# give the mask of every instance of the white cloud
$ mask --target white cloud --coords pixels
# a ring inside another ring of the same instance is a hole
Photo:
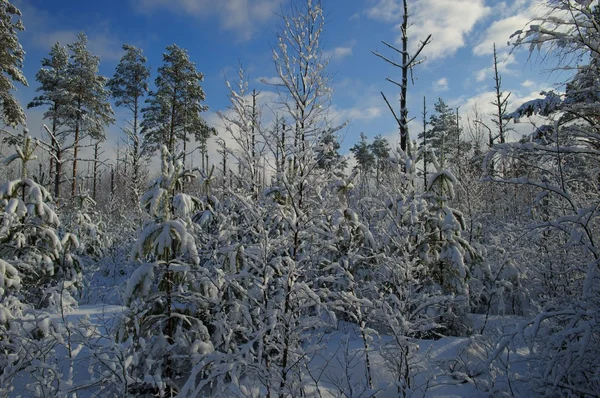
[[[463,121],[472,116],[476,109],[483,123],[492,129],[494,128],[491,121],[497,111],[493,104],[496,100],[494,91],[485,91],[466,99],[462,98],[459,102],[460,108],[460,113]],[[539,91],[529,87],[527,90],[522,92],[518,91],[512,91],[508,101],[507,111],[512,112],[519,106],[527,101],[539,98]],[[525,120],[517,124],[510,122],[509,129],[511,128],[510,139],[514,140],[519,138],[523,135],[529,133],[533,130],[533,126]],[[531,120],[540,121],[535,116]]]
[[[496,42],[496,48],[500,49],[508,47],[507,41],[509,41],[510,35],[519,29],[521,29],[530,21],[530,17],[525,14],[510,16],[508,18],[493,22],[485,32],[482,39],[473,49],[473,53],[476,55],[487,55],[493,53],[493,46]]]
[[[88,37],[88,43],[87,48],[91,53],[100,57],[104,61],[115,61],[119,60],[123,53],[121,49],[123,42],[116,36],[106,32],[105,33],[91,32],[92,33],[85,32]],[[76,41],[79,31],[73,30],[58,30],[60,31],[47,32],[43,34],[36,35],[33,43],[42,49],[50,50],[51,46],[58,42],[62,45],[66,45]]]
[[[537,0],[519,0],[508,5],[503,2],[499,3],[494,9],[494,15],[499,15],[501,18],[493,22],[485,31],[482,35],[482,39],[478,41],[476,45],[473,49],[473,54],[480,56],[483,55],[488,55],[493,53],[493,45],[496,44],[497,50],[505,50],[510,46],[509,41],[512,34],[518,30],[521,30],[535,18],[540,16],[547,10],[541,6]]]
[[[516,73],[512,70],[508,68],[511,65],[518,64],[513,53],[509,53],[503,52],[504,53],[499,53],[497,57],[498,61],[498,70],[499,74],[511,74]],[[493,64],[493,60],[490,56],[490,66],[479,70],[476,74],[476,81],[481,82],[485,80],[489,77],[493,75],[494,69]]]
[[[376,106],[365,106],[363,107],[357,106],[346,108],[341,108],[335,105],[331,105],[329,112],[331,118],[332,124],[336,125],[348,122],[351,124],[354,122],[367,122],[372,121],[382,116],[383,112],[383,108]]]
[[[216,16],[219,20],[222,28],[228,30],[236,32],[240,35],[238,39],[245,40],[250,38],[255,31],[258,25],[273,17],[282,0],[170,0],[131,0],[137,10],[143,13],[148,13],[162,9],[166,9],[174,13],[189,15],[205,19]]]
[[[418,44],[418,40],[423,40],[431,33],[433,41],[423,50],[423,55],[430,59],[439,59],[453,55],[456,51],[466,45],[466,38],[471,32],[477,23],[489,14],[492,9],[484,5],[484,0],[422,0],[409,6],[409,29],[410,45],[414,51]],[[369,17],[386,22],[400,22],[403,12],[400,0],[372,0],[373,5],[365,12]],[[396,30],[400,31],[400,25],[396,25]],[[395,42],[399,43],[400,35]]]
[[[360,108],[351,108],[343,111],[347,118],[351,120],[357,120],[368,121],[380,117],[382,113],[382,109],[378,107],[369,107],[364,109]]]
[[[377,0],[375,1],[371,0],[371,3],[375,3],[373,6],[367,9],[366,14],[371,18],[388,22],[394,22],[398,20],[402,17],[402,7],[400,1],[394,0]]]
[[[445,77],[442,77],[433,83],[433,87],[432,87],[434,91],[445,91],[449,90],[448,81],[449,80]]]
[[[259,77],[254,80],[258,83],[261,83],[269,85],[277,85],[282,84],[282,79],[278,76],[274,76],[270,77]]]
[[[352,55],[353,51],[352,46],[339,46],[341,47],[336,47],[332,50],[324,51],[323,55],[325,59],[329,59],[332,61],[337,61],[342,59],[348,56]]]
[[[52,45],[59,41],[63,46],[69,44],[77,40],[77,36],[82,30],[88,37],[88,48],[92,54],[97,55],[104,61],[115,61],[119,60],[122,54],[122,45],[124,42],[114,33],[112,28],[108,22],[100,20],[94,24],[94,27],[90,28],[84,26],[80,29],[73,28],[69,29],[56,29],[51,14],[46,10],[34,6],[31,1],[22,1],[17,4],[23,13],[24,22],[26,29],[24,34],[32,45],[44,51],[49,51]]]
[[[334,101],[329,111],[331,116],[335,119],[334,123],[342,123],[347,121],[354,122],[369,122],[381,117],[388,112],[387,108],[376,85],[367,85],[363,81],[354,79],[347,78],[335,84],[333,97]],[[343,98],[343,105],[335,101]]]
[[[492,69],[488,67],[489,68],[484,68],[478,71],[476,75],[476,80],[477,82],[481,82],[485,80],[490,72],[491,74]]]
[[[525,80],[525,81],[521,83],[521,86],[528,88],[534,87],[535,85],[535,83],[533,81],[529,80]]]

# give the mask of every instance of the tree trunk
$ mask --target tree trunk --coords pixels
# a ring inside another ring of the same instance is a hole
[[[132,178],[132,185],[133,185],[131,193],[132,202],[135,204],[138,199],[136,196],[137,190],[140,182],[141,154],[141,150],[140,146],[138,130],[139,98],[139,94],[134,97],[133,114],[133,127],[132,138],[133,142],[132,165],[132,170],[133,175]]]
[[[423,120],[422,118],[423,126],[423,149],[424,147],[423,158],[424,165],[423,169],[424,185],[424,189],[428,188],[427,187],[427,173],[428,155],[426,146],[427,144],[427,133],[426,129],[427,125],[426,116],[427,116],[426,107],[426,98],[424,95],[423,100],[423,114],[422,112]]]
[[[74,149],[74,153],[72,178],[72,190],[71,194],[73,198],[76,195],[77,189],[77,161],[79,145],[80,133],[80,128],[81,116],[80,118],[81,110],[81,96],[78,97],[77,104],[77,114],[75,130],[74,145],[73,144]]]
[[[93,174],[93,192],[92,196],[94,201],[96,201],[97,189],[97,181],[98,173],[97,175],[98,167],[99,145],[97,141],[94,146],[94,153]]]
[[[501,78],[498,71],[498,65],[496,47],[494,42],[493,50],[494,62],[494,76],[495,84],[496,100],[495,104],[497,108],[498,126],[500,143],[505,143],[504,121],[503,116],[504,114],[503,109],[505,106],[507,98],[502,98],[503,94],[501,91]]]
[[[53,153],[58,144],[56,141],[55,137],[57,126],[57,120],[56,116],[54,116],[52,122],[52,128],[51,145],[50,154],[49,175],[49,181],[53,181],[54,163],[55,159],[54,161]],[[55,111],[57,109],[57,105],[55,103],[54,107]]]
[[[55,175],[54,173],[54,195],[56,200],[58,201],[60,197],[60,180],[62,173],[62,152],[61,148],[57,145],[56,150]]]
[[[177,96],[177,92],[174,88],[172,99],[171,108],[171,117],[169,129],[169,134],[168,147],[169,151],[172,155],[174,154],[175,136],[175,128],[176,106]]]
[[[114,195],[115,187],[115,173],[113,167],[111,166],[111,178],[110,182],[111,190],[111,196]]]
[[[285,136],[286,124],[284,120],[282,125],[281,142],[281,168],[282,178],[285,172],[286,161],[285,140]]]
[[[255,150],[255,138],[256,130],[255,132],[256,116],[256,98],[257,96],[256,89],[254,89],[252,95],[252,114],[251,137],[251,155],[252,169],[251,173],[252,181],[252,189],[254,198],[257,199],[258,195],[256,186],[257,162]]]
[[[401,27],[402,37],[402,80],[401,85],[400,108],[400,142],[402,151],[406,152],[408,133],[408,114],[406,96],[407,98],[408,75],[409,71],[408,56],[408,38],[407,34],[408,24],[408,15],[407,0],[403,0],[404,11],[403,20]]]

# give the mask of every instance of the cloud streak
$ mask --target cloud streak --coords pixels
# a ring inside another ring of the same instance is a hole
[[[418,40],[424,40],[427,35],[432,34],[432,41],[425,49],[423,53],[429,60],[446,58],[455,54],[458,50],[466,45],[467,38],[477,23],[490,14],[492,9],[484,4],[484,0],[422,0],[409,6],[409,33],[411,50],[414,51],[418,44]],[[372,6],[366,10],[366,15],[371,18],[385,22],[399,22],[395,27],[395,31],[400,31],[400,24],[403,14],[403,9],[401,5],[401,0],[371,0]],[[400,44],[400,33],[395,41]]]
[[[499,74],[513,74],[516,72],[508,68],[512,65],[516,65],[517,63],[516,59],[514,54],[506,52],[502,52],[497,55],[498,64],[497,65]],[[476,81],[481,82],[493,75],[494,68],[491,56],[490,59],[490,66],[479,70],[476,74]]]
[[[493,45],[496,44],[497,50],[502,50],[507,51],[510,46],[509,41],[511,35],[516,31],[522,29],[535,18],[540,16],[546,11],[534,0],[518,0],[508,8],[505,3],[500,3],[494,10],[494,15],[499,15],[502,17],[495,21],[483,32],[482,37],[473,48],[473,54],[479,56],[488,55],[493,53]]]
[[[93,54],[98,56],[105,61],[118,61],[124,52],[121,50],[122,44],[118,37],[107,32],[106,33],[90,32],[92,33],[85,32],[88,37],[88,42],[87,49]],[[56,42],[60,42],[61,46],[76,42],[79,31],[73,30],[60,30],[49,32],[35,36],[33,42],[38,48],[49,50]]]
[[[88,38],[88,48],[92,54],[99,56],[104,61],[118,61],[122,54],[122,45],[124,42],[114,33],[109,25],[101,21],[91,29],[67,29],[61,28],[57,29],[54,25],[50,23],[53,19],[47,11],[36,7],[29,2],[21,2],[19,5],[23,14],[24,23],[26,28],[25,33],[28,37],[32,45],[41,50],[48,51],[56,42],[60,42],[64,46],[77,40],[77,36],[81,31],[85,32]]]
[[[197,18],[204,19],[214,17],[218,18],[222,29],[234,32],[238,34],[238,39],[242,41],[250,39],[255,32],[258,26],[275,16],[275,12],[283,0],[165,0],[132,0],[133,7],[139,12],[148,14],[162,10],[167,10],[173,13],[193,16]]]
[[[434,82],[434,83],[432,87],[434,91],[445,91],[449,90],[449,86],[448,79],[445,77],[443,77]]]
[[[339,47],[335,47],[334,49],[326,51],[323,54],[324,58],[333,61],[338,61],[342,59],[352,55],[353,54],[353,50],[352,46],[341,46]]]

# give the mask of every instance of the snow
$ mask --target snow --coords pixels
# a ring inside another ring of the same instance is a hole
[[[10,264],[0,258],[0,297],[4,296],[6,291],[11,288],[19,288],[21,281],[17,269]]]
[[[154,270],[154,264],[143,264],[136,269],[128,280],[124,295],[125,302],[129,302],[135,297],[139,296],[144,297],[149,293],[151,286],[152,281],[154,277],[153,268]],[[137,291],[135,295],[134,294],[135,291]]]
[[[310,0],[284,17],[272,52],[278,81],[275,103],[269,96],[251,97],[245,93],[250,83],[240,70],[239,93],[229,83],[231,110],[218,113],[229,136],[219,138],[223,163],[203,157],[208,146],[202,145],[201,169],[186,169],[193,152],[180,142],[183,134],[199,133],[196,123],[178,123],[191,113],[171,112],[170,153],[164,143],[159,118],[141,117],[144,137],[157,138],[148,146],[161,148],[161,169],[144,194],[130,182],[129,144],[113,171],[120,189],[107,193],[107,177],[99,181],[98,204],[85,197],[91,180],[72,180],[80,194],[70,200],[67,192],[54,202],[42,170],[36,175],[36,152],[57,150],[65,164],[73,160],[68,119],[55,133],[45,128],[53,144],[25,137],[3,164],[18,163],[1,169],[0,213],[0,396],[79,397],[112,396],[310,396],[325,397],[594,396],[600,385],[598,333],[600,250],[597,246],[599,223],[600,133],[598,129],[598,59],[583,56],[600,44],[590,0],[563,1],[552,15],[537,18],[513,39],[541,51],[549,42],[559,59],[578,59],[577,73],[564,84],[565,92],[547,91],[504,116],[516,122],[531,115],[542,121],[530,135],[518,141],[485,144],[496,139],[493,128],[462,149],[460,135],[430,147],[408,140],[406,147],[384,156],[376,155],[376,167],[357,158],[360,166],[348,175],[336,161],[321,165],[323,151],[336,152],[336,143],[318,144],[325,134],[337,132],[347,124],[332,126],[329,80],[319,43],[325,17],[317,1]],[[172,96],[194,86],[197,96],[185,99],[183,110],[201,110],[200,74],[193,71]],[[179,66],[195,70],[184,50],[173,45],[166,56],[180,55],[178,65],[168,59],[159,74]],[[73,73],[60,74],[46,66],[38,76],[66,79],[56,89],[66,101]],[[101,129],[91,112],[78,113],[88,134]],[[153,113],[165,102],[156,93],[148,93]],[[426,153],[431,155],[426,182],[422,168]],[[277,122],[261,118],[260,111],[273,111]],[[128,130],[127,136],[140,145],[142,136]],[[69,72],[76,55],[64,53]],[[21,78],[19,68],[13,65],[9,74]]]
[[[350,397],[371,396],[390,398],[398,396],[397,386],[382,354],[392,339],[388,335],[372,336],[369,351],[374,389],[370,390],[366,384],[365,374],[364,347],[359,331],[355,325],[340,322],[337,329],[323,336],[320,345],[322,349],[312,357],[306,370],[306,377],[311,373],[318,382],[318,387],[310,380],[307,385],[308,392],[318,390],[321,397],[339,397],[341,392]],[[469,356],[468,350],[475,340],[468,338],[446,337],[438,340],[415,340],[418,350],[413,360],[419,370],[414,376],[411,392],[412,396],[435,397],[486,397],[490,394],[477,389],[466,373],[457,370],[447,373],[448,369],[453,368],[460,363],[460,358]],[[105,333],[125,315],[127,308],[119,306],[109,306],[101,305],[84,305],[67,315],[65,321],[70,325],[86,324],[88,329]],[[75,368],[70,388],[85,385],[91,378],[85,366]],[[76,342],[72,353],[74,362],[86,362],[90,352],[90,348]],[[213,346],[197,340],[191,350],[202,357],[213,352]],[[54,315],[40,321],[38,325],[48,336],[51,332],[51,323],[61,323],[62,319]],[[26,390],[24,383],[31,379],[25,376],[16,379],[14,394]],[[65,358],[57,363],[63,374],[67,370],[69,361]],[[77,393],[79,398],[95,396],[93,390],[84,390]],[[523,368],[524,364],[519,362],[522,356],[518,355],[513,359],[514,365]],[[110,337],[106,335],[97,341],[108,346]],[[495,325],[500,323],[502,318],[496,318],[491,322]],[[56,348],[66,353],[65,348],[68,343],[63,341],[63,348]],[[133,361],[133,357],[128,357],[125,361]],[[245,389],[252,389],[252,385],[246,385]],[[239,380],[243,387],[244,379]]]

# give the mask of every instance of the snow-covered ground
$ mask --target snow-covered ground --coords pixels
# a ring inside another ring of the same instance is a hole
[[[15,378],[12,397],[47,396],[52,392],[61,396],[84,397],[115,396],[102,391],[102,378],[106,370],[102,368],[102,355],[106,363],[111,361],[109,353],[114,346],[115,329],[128,308],[122,306],[98,303],[79,306],[62,317],[59,313],[49,314],[43,326],[45,334],[52,335],[52,330],[62,330],[67,339],[57,339],[47,352],[46,365],[32,364],[45,368],[48,387],[46,391],[38,385],[42,370],[31,373],[26,369]],[[414,340],[418,349],[410,356],[411,384],[407,395],[417,397],[486,397],[513,388],[517,395],[522,395],[515,385],[492,384],[486,376],[487,358],[501,330],[508,331],[518,318],[494,316],[487,319],[485,336],[479,335],[471,337],[445,337],[435,340]],[[393,370],[390,366],[388,348],[392,337],[384,335],[373,335],[369,345],[369,358],[373,388],[369,388],[365,363],[365,351],[361,335],[356,325],[340,321],[337,329],[319,337],[321,349],[313,355],[304,376],[308,381],[305,389],[307,396],[332,397],[372,397],[390,398],[399,396]],[[505,370],[515,379],[526,369],[523,352],[514,353]],[[484,321],[484,316],[470,316],[474,330],[480,330]],[[65,327],[70,329],[71,333],[65,333]]]

